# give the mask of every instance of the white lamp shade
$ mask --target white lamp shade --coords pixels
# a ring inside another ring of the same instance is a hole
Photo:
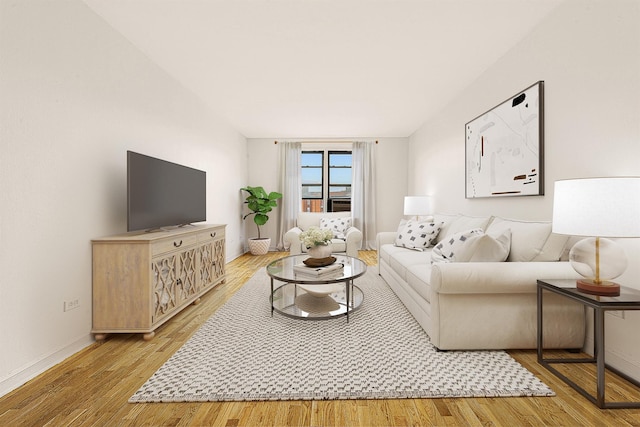
[[[556,181],[554,186],[553,233],[580,236],[613,237],[640,237],[640,177],[609,177],[605,178],[588,178]]]
[[[404,215],[424,215],[429,214],[431,209],[430,204],[430,196],[405,196],[404,201]]]

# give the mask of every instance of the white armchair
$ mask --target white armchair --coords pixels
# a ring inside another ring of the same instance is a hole
[[[297,226],[286,232],[284,236],[284,242],[289,245],[290,254],[294,255],[306,252],[306,248],[299,239],[299,235],[312,226],[320,227],[321,218],[351,218],[351,212],[299,212],[297,220]],[[331,243],[333,253],[346,253],[347,256],[358,257],[358,251],[361,247],[362,241],[362,231],[352,226],[346,230],[344,239],[334,238]]]

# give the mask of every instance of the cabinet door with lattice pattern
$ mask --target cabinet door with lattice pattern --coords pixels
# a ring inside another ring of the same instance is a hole
[[[176,284],[176,288],[178,300],[178,304],[189,299],[191,297],[195,295],[199,289],[196,282],[197,272],[197,268],[196,264],[197,260],[197,250],[195,248],[184,251],[178,254],[178,261],[179,265],[178,272],[178,278]]]
[[[206,287],[224,275],[224,264],[225,260],[224,253],[224,239],[218,239],[205,244],[200,247],[200,277],[202,286]]]
[[[220,239],[213,242],[214,251],[213,274],[213,280],[215,281],[225,275],[225,239]]]
[[[156,322],[166,315],[171,313],[178,305],[176,291],[177,273],[176,269],[177,255],[175,254],[153,259],[152,263],[153,299],[153,306],[152,323]]]

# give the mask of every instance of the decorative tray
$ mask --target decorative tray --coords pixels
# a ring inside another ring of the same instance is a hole
[[[328,256],[330,257],[320,258],[308,258],[304,260],[303,259],[303,263],[307,266],[312,267],[321,267],[330,265],[334,263],[337,259],[332,256]]]

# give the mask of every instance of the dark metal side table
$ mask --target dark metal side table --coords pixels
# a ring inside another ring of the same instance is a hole
[[[583,293],[577,290],[575,280],[537,280],[537,358],[539,363],[597,406],[604,409],[631,408],[640,408],[640,402],[605,402],[605,368],[623,378],[636,386],[640,388],[640,382],[605,364],[605,312],[611,310],[617,311],[634,310],[640,310],[640,291],[622,286],[620,296],[600,296]],[[594,356],[589,358],[568,358],[544,359],[543,354],[543,291],[549,291],[566,297],[581,303],[586,307],[592,308],[594,313]],[[561,364],[563,363],[595,363],[597,370],[597,380],[596,397],[593,396],[573,381],[553,367],[552,364]]]

